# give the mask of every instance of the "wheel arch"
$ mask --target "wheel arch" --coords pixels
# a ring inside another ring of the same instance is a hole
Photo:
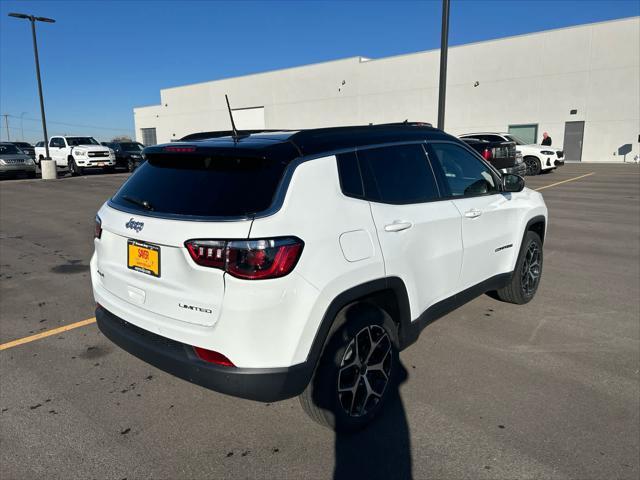
[[[336,322],[339,312],[356,304],[363,303],[375,306],[385,311],[392,319],[398,330],[399,348],[401,349],[411,342],[407,342],[411,320],[408,293],[404,283],[399,277],[389,277],[374,280],[352,287],[336,296],[329,305],[324,314],[314,339],[306,361],[315,368],[321,356],[325,346],[332,333],[340,327],[342,323]]]
[[[546,233],[546,224],[547,220],[543,215],[539,215],[532,218],[527,222],[526,227],[523,234],[523,239],[528,231],[532,231],[537,234],[540,238],[542,243],[544,244],[545,237]]]

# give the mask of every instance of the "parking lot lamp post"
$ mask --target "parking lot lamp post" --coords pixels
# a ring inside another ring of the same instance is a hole
[[[35,59],[40,105],[42,122],[44,137],[44,142],[46,157],[40,163],[42,179],[53,179],[57,178],[56,161],[51,160],[49,153],[47,129],[42,89],[38,50],[37,45],[35,22],[38,21],[49,23],[55,23],[54,19],[19,13],[9,13],[10,17],[30,20],[31,25]]]
[[[447,73],[448,36],[449,24],[449,14],[450,0],[442,0],[442,15],[441,38],[440,60],[439,83],[438,121],[437,122],[437,127],[442,130],[444,129],[445,117],[446,81]]]
[[[21,112],[20,117],[21,138],[21,139],[24,143],[25,140],[24,135],[23,121],[23,117],[27,112]]]

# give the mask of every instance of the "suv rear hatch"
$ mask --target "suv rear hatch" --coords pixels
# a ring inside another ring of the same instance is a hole
[[[230,240],[248,238],[253,218],[271,207],[288,162],[260,154],[253,149],[231,148],[205,148],[170,146],[146,153],[147,160],[129,179],[99,213],[101,223],[97,228],[96,255],[98,272],[97,281],[109,292],[125,302],[156,314],[197,325],[212,326],[218,319],[224,295],[224,269],[201,266],[194,261],[185,245],[186,241],[195,239]],[[214,257],[223,253],[214,250],[209,252]]]

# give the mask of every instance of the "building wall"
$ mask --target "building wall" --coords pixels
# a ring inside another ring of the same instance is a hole
[[[565,121],[585,121],[582,161],[621,161],[616,149],[625,144],[632,144],[633,150],[627,160],[639,153],[638,136],[640,132],[640,16],[627,19],[598,23],[452,47],[449,52],[447,91],[446,130],[453,134],[481,131],[505,131],[513,124],[538,124],[539,142],[543,131],[549,132],[556,146],[562,145]],[[167,142],[198,131],[230,129],[224,96],[228,93],[233,109],[263,107],[264,128],[305,128],[401,121],[405,119],[435,123],[437,118],[439,50],[434,50],[373,60],[359,57],[161,90],[161,105],[134,109],[136,129],[139,141],[141,128],[156,127],[158,142]],[[256,114],[239,114],[238,128],[253,128]],[[243,117],[251,120],[252,125],[242,126]]]

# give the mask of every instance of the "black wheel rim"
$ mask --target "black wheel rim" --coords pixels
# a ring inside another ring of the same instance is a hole
[[[532,296],[535,292],[539,283],[541,272],[541,261],[540,248],[536,242],[531,242],[526,251],[521,273],[521,284],[522,292],[527,296]]]
[[[337,388],[338,397],[342,408],[350,417],[362,417],[372,411],[379,403],[385,394],[390,378],[393,358],[391,341],[385,329],[375,324],[361,329],[349,343],[342,358],[338,375]]]
[[[132,172],[134,169],[134,165],[132,160],[128,160],[128,168],[129,172]]]
[[[526,162],[527,169],[527,173],[532,174],[536,174],[537,172],[537,168],[536,161],[533,159],[527,159]]]

